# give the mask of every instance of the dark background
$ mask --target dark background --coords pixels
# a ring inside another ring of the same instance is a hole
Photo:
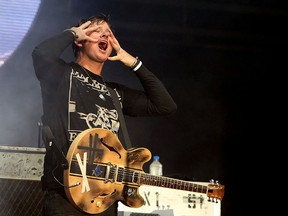
[[[178,112],[171,116],[156,118],[135,118],[127,117],[127,124],[132,143],[136,147],[147,147],[153,155],[159,155],[164,168],[164,176],[174,176],[195,181],[208,181],[212,179],[218,180],[225,185],[225,194],[222,204],[222,216],[247,215],[248,210],[258,212],[254,205],[257,199],[251,199],[251,194],[260,179],[269,179],[268,174],[261,171],[265,156],[263,144],[267,141],[267,127],[269,127],[269,105],[273,97],[270,90],[273,84],[272,77],[278,74],[279,64],[278,54],[288,39],[283,33],[286,25],[287,13],[284,5],[279,2],[270,0],[150,0],[143,1],[137,0],[104,0],[100,1],[92,0],[43,0],[34,23],[27,36],[14,54],[0,70],[0,97],[2,101],[0,108],[0,145],[10,145],[36,147],[43,147],[38,139],[38,123],[42,113],[40,88],[35,76],[32,64],[31,53],[35,45],[41,41],[74,25],[82,18],[101,13],[109,14],[113,30],[123,49],[140,58],[146,66],[154,72],[163,82],[178,105]],[[107,62],[104,68],[104,79],[111,81],[117,81],[132,87],[141,87],[132,73],[118,62]],[[69,48],[62,56],[69,61],[73,57]],[[148,163],[143,169],[147,171]]]

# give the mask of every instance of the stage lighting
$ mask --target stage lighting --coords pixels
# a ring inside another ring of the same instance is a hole
[[[13,53],[21,43],[23,39],[26,35],[29,30],[31,25],[33,22],[39,8],[41,0],[12,0],[14,1],[6,0],[0,0],[0,27],[1,31],[0,38],[0,68]]]

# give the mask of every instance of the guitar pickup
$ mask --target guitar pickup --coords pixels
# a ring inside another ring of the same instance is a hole
[[[112,182],[114,183],[115,181],[116,178],[117,180],[118,166],[116,165],[114,165],[109,162],[107,164],[105,178],[105,183]]]

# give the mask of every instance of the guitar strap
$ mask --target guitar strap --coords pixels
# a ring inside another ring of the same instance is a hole
[[[107,87],[110,93],[115,106],[117,110],[119,115],[120,125],[124,139],[126,146],[127,150],[128,149],[132,147],[128,132],[123,113],[122,111],[120,102],[116,94],[115,90],[108,86]]]
[[[63,169],[67,169],[69,167],[68,162],[64,153],[61,149],[60,145],[55,140],[55,138],[50,128],[46,123],[45,118],[44,120],[44,115],[42,115],[41,119],[43,123],[42,130],[42,139],[45,145],[46,150],[47,152],[53,150],[57,157]]]

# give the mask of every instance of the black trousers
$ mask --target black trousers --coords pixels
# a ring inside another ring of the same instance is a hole
[[[45,191],[43,203],[43,216],[94,216],[91,214],[81,212],[74,207],[69,201],[66,197],[66,195],[58,191],[57,191],[51,190],[53,191]],[[101,213],[97,214],[94,215],[96,216],[116,216],[118,215],[117,210],[118,205],[116,201],[112,206],[105,211]]]

